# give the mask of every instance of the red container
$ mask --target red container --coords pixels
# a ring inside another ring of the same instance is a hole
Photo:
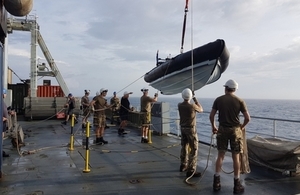
[[[44,85],[46,86],[38,86],[37,93],[37,97],[64,97],[64,94],[60,86],[48,86]]]

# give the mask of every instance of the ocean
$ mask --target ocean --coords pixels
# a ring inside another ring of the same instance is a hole
[[[257,135],[264,137],[269,137],[275,135],[279,138],[282,138],[294,140],[300,140],[300,131],[298,130],[300,126],[300,117],[299,113],[300,107],[300,100],[276,100],[254,99],[245,99],[251,118],[250,123],[246,127],[246,134],[247,138],[251,138]],[[198,98],[198,100],[201,104],[205,112],[197,114],[197,127],[198,137],[200,141],[207,142],[209,143],[211,138],[211,126],[209,120],[209,113],[211,109],[214,99],[212,98]],[[176,135],[180,134],[178,123],[179,116],[178,115],[177,104],[183,100],[178,97],[159,97],[158,101],[163,102],[167,102],[170,107],[170,129],[171,133]],[[140,97],[129,97],[130,105],[138,110],[139,110],[140,104]],[[243,121],[242,115],[240,118],[241,122]],[[217,115],[216,120],[217,122]]]

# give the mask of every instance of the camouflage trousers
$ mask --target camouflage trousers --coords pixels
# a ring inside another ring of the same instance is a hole
[[[195,127],[191,127],[185,128],[187,127],[181,127],[181,153],[180,155],[181,165],[187,166],[187,170],[188,172],[192,172],[196,170],[197,165],[198,147],[198,138],[197,133],[195,129]]]

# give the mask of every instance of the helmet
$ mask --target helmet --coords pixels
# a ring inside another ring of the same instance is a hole
[[[107,92],[108,90],[104,88],[101,88],[100,90],[100,94],[104,92]]]
[[[90,90],[84,90],[85,94],[89,94],[90,92]]]
[[[69,93],[68,95],[69,97],[73,96],[72,93]]]
[[[4,87],[3,90],[3,94],[7,94],[7,91]]]
[[[188,88],[187,88],[183,90],[182,93],[182,98],[185,100],[191,100],[192,98],[192,91]]]
[[[127,95],[132,94],[132,92],[124,91],[123,95]]]
[[[144,87],[144,88],[140,90],[143,92],[149,91],[148,90],[148,89]]]
[[[238,87],[238,83],[235,81],[231,79],[229,80],[225,83],[224,87],[227,87],[232,89],[236,89],[237,91]]]

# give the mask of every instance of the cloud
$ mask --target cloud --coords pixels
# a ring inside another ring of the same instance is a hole
[[[159,57],[164,58],[170,55],[174,57],[180,52],[185,1],[162,0],[142,1],[125,0],[97,1],[92,0],[80,1],[64,0],[66,1],[47,2],[47,10],[43,1],[35,1],[33,13],[37,14],[41,33],[49,50],[70,90],[75,94],[82,94],[82,89],[99,90],[102,86],[116,91],[129,85],[130,90],[139,95],[139,89],[149,85],[141,77],[155,66],[155,53],[159,49]],[[270,96],[281,96],[271,87],[275,84],[285,86],[292,80],[292,85],[295,89],[299,72],[300,57],[298,57],[300,40],[299,36],[300,30],[298,23],[299,19],[298,9],[300,2],[292,0],[258,0],[246,1],[213,0],[209,1],[189,1],[189,9],[184,44],[184,52],[220,38],[225,40],[230,53],[230,65],[218,81],[201,89],[206,97],[213,97],[223,92],[220,87],[230,78],[237,79],[240,85],[252,90],[259,84],[262,88],[260,91],[270,91]],[[9,37],[9,64],[24,77],[29,78],[30,50],[30,33],[14,31]],[[254,97],[253,91],[247,91],[242,87],[239,93],[248,97]],[[43,53],[38,48],[38,55],[41,62],[45,61]],[[268,92],[264,92],[261,96],[265,98]],[[285,95],[288,97],[292,96],[286,91]],[[300,93],[298,93],[292,97],[300,97]],[[254,93],[259,98],[261,93]]]

